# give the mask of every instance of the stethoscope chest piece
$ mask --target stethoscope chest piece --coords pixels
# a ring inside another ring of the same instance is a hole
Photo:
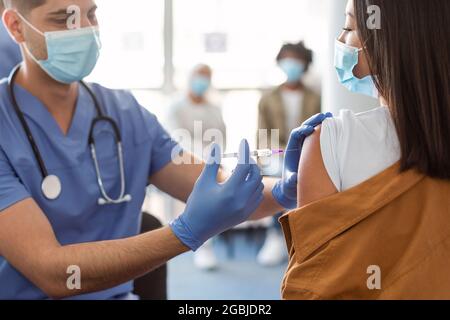
[[[62,187],[60,179],[57,176],[53,175],[48,175],[48,176],[44,178],[41,188],[42,188],[43,195],[49,200],[56,200],[60,195],[62,191]]]

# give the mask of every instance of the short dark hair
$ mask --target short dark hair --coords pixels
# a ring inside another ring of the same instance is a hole
[[[300,59],[305,61],[306,65],[305,66],[305,72],[308,70],[310,65],[313,61],[313,52],[305,46],[304,41],[300,41],[300,42],[293,44],[295,43],[285,43],[280,50],[276,58],[277,62],[278,62],[282,59],[284,54],[288,52],[290,52]]]
[[[5,7],[5,8],[9,9],[14,8],[18,9],[21,13],[27,13],[33,9],[42,5],[47,1],[45,0],[2,0]]]
[[[391,109],[401,147],[401,170],[416,169],[421,173],[434,178],[450,179],[450,33],[449,22],[450,0],[353,0],[360,40],[368,57],[371,73],[379,91]],[[367,23],[369,5],[377,5],[381,11],[381,29],[369,29]]]

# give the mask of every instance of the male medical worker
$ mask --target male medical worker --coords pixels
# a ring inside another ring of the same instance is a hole
[[[180,164],[172,158],[172,151],[178,147],[163,129],[155,117],[139,105],[131,94],[123,91],[113,91],[96,84],[90,84],[93,96],[79,81],[91,72],[97,61],[100,45],[95,0],[7,0],[3,21],[16,42],[20,45],[24,61],[12,81],[2,80],[0,87],[0,299],[80,298],[85,299],[127,299],[132,291],[132,280],[152,270],[172,258],[189,250],[196,250],[208,239],[249,218],[256,219],[281,211],[285,207],[294,207],[296,203],[297,185],[295,174],[279,181],[262,180],[259,169],[249,158],[249,147],[245,140],[241,145],[239,162],[232,176],[227,179],[220,169],[220,148],[214,145],[207,165]],[[146,186],[151,183],[176,198],[188,202],[185,211],[166,228],[137,236]],[[112,122],[99,122],[93,133],[95,152],[89,147],[91,122],[98,116],[95,99],[116,125],[121,136],[124,175],[121,180],[120,151],[116,143],[117,133]],[[67,7],[77,5],[81,14],[81,28],[73,30],[67,28]],[[299,152],[291,152],[286,165],[292,174],[298,167]],[[123,185],[127,194],[117,202],[108,200],[105,193],[111,196],[123,194]],[[182,157],[194,158],[185,152]],[[81,277],[75,282],[71,275]],[[292,146],[299,143],[293,138]]]
[[[0,79],[8,76],[11,71],[22,59],[21,53],[19,47],[10,37],[6,29],[2,23],[0,23]],[[0,1],[0,17],[4,10],[4,6],[2,1]]]

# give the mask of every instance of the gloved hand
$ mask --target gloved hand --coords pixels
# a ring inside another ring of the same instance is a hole
[[[297,205],[297,195],[298,173],[299,163],[303,146],[305,139],[313,133],[315,128],[319,125],[327,118],[334,117],[330,112],[325,114],[318,114],[309,119],[300,127],[292,131],[285,153],[285,158],[284,158],[282,179],[276,184],[272,191],[274,197],[280,205],[287,209],[294,209]]]
[[[250,157],[249,143],[245,140],[240,143],[239,162],[231,177],[223,184],[217,182],[217,176],[221,160],[221,151],[218,145],[213,146],[210,157],[189,198],[184,213],[170,224],[175,235],[187,246],[195,251],[209,239],[247,220],[263,200],[263,191],[264,187],[260,170],[256,164]]]

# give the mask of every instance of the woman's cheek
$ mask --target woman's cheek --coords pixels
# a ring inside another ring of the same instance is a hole
[[[365,54],[364,51],[360,51],[362,52],[359,52],[359,58],[357,66],[354,68],[353,72],[356,77],[360,79],[361,79],[369,75],[370,75],[370,70],[368,62]]]

